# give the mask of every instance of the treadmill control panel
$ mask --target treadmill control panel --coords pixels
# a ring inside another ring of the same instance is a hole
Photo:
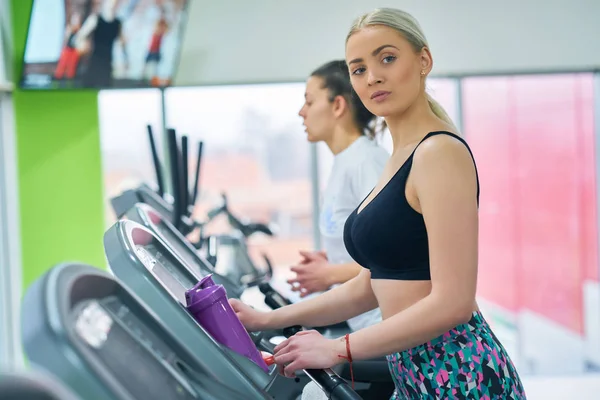
[[[169,257],[164,255],[156,245],[152,244],[139,245],[139,243],[136,247],[136,251],[140,259],[148,269],[164,286],[175,299],[179,301],[182,305],[186,306],[185,292],[194,286],[195,282],[188,276]]]
[[[169,244],[188,266],[189,268],[193,269],[196,273],[200,274],[200,278],[202,278],[208,274],[208,271],[203,271],[201,267],[198,265],[199,263],[198,259],[189,253],[194,250],[192,250],[182,243],[180,238],[179,238],[167,227],[162,223],[158,223],[160,224],[156,225],[157,229],[164,237]]]
[[[189,370],[167,345],[136,317],[116,295],[102,299],[86,301],[76,307],[73,314],[75,333],[92,352],[112,371],[123,387],[135,398],[158,398],[184,400],[198,399],[193,384],[185,372]]]

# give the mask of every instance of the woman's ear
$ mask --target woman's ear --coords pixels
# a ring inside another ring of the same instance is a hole
[[[341,117],[348,108],[348,104],[345,97],[340,95],[337,95],[333,100],[333,108],[334,116],[337,118]]]
[[[433,62],[430,50],[426,47],[423,47],[423,48],[420,53],[419,59],[421,68],[421,70],[425,72],[425,75],[428,75],[432,69],[433,65]]]

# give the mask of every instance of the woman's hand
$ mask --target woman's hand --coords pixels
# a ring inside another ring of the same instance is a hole
[[[235,299],[229,299],[229,302],[238,317],[246,329],[251,332],[265,330],[268,320],[268,313],[264,312],[258,311],[239,300]]]
[[[307,252],[301,251],[300,253],[303,258],[299,264],[292,267],[291,271],[296,273],[296,277],[287,281],[292,287],[292,291],[300,291],[301,298],[310,294],[325,291],[332,285],[329,281],[330,273],[327,268],[328,264],[327,257],[324,252]]]
[[[287,377],[293,377],[296,371],[306,369],[319,369],[330,368],[338,364],[343,363],[347,355],[346,351],[345,338],[331,339],[327,339],[315,330],[302,331],[276,346],[274,350],[274,360],[283,370],[283,374]]]
[[[306,251],[302,250],[298,252],[302,257],[301,264],[309,262],[313,260],[316,258],[321,258],[325,260],[326,261],[328,261],[328,257],[326,252],[321,250],[317,251]]]

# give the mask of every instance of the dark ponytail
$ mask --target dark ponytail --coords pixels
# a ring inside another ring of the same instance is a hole
[[[361,132],[371,138],[375,138],[378,133],[386,126],[384,125],[377,127],[377,117],[368,110],[363,104],[351,86],[349,70],[344,60],[337,60],[326,63],[314,71],[310,76],[320,77],[324,82],[323,87],[329,91],[330,95],[330,101],[332,101],[338,96],[343,96],[349,105],[354,121]]]

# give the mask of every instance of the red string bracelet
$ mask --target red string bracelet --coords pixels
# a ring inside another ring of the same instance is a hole
[[[339,355],[337,356],[344,359],[345,359],[349,362],[350,366],[350,370],[352,385],[352,389],[354,389],[354,377],[353,372],[352,361],[353,361],[350,349],[349,336],[349,334],[346,334],[345,337],[347,356]]]

